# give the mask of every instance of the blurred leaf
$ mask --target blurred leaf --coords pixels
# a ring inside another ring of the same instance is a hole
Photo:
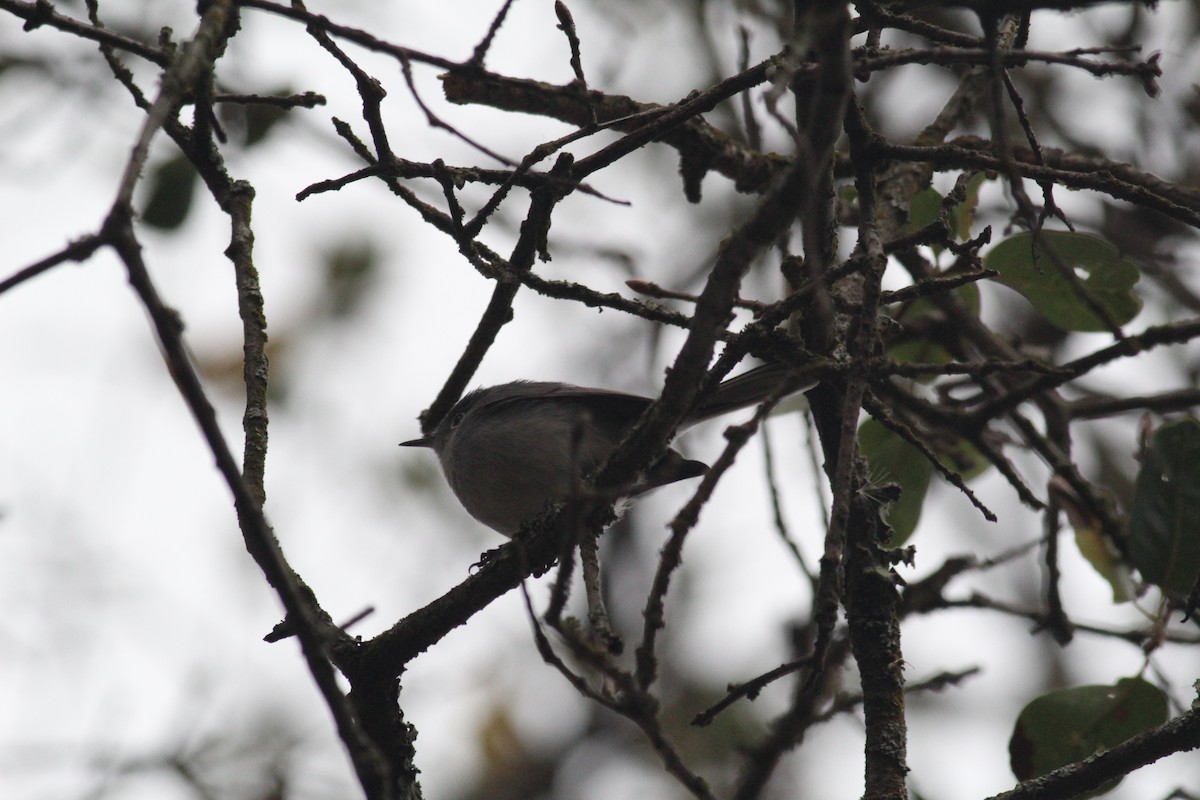
[[[251,104],[245,107],[245,146],[251,147],[263,141],[274,127],[278,123],[287,116],[291,109],[275,105],[261,104]],[[282,96],[290,95],[290,91],[285,90],[278,93]]]
[[[263,141],[277,124],[293,112],[295,108],[267,103],[250,103],[238,106],[241,110],[244,122],[244,143],[246,147],[251,147]],[[282,85],[257,94],[263,97],[288,98],[294,94],[294,86]]]
[[[1136,597],[1131,568],[1113,542],[1103,533],[1101,521],[1090,507],[1081,501],[1076,493],[1064,479],[1056,475],[1050,481],[1049,492],[1054,501],[1065,513],[1075,533],[1075,540],[1080,553],[1109,584],[1112,589],[1114,603],[1128,602]]]
[[[351,242],[344,242],[324,254],[326,291],[323,295],[328,312],[334,317],[339,318],[349,316],[354,313],[373,286],[378,262],[377,250],[370,241],[364,238]]]
[[[966,240],[970,238],[972,228],[978,206],[980,188],[987,179],[986,172],[977,172],[968,181],[964,202],[957,204],[952,211],[956,229],[955,233],[959,240]]]
[[[1067,268],[1078,274],[1089,297],[1118,324],[1124,324],[1135,318],[1143,303],[1131,290],[1140,278],[1139,267],[1131,260],[1123,257],[1112,244],[1096,236],[1058,231],[1042,231],[1036,239],[1032,233],[1021,233],[1007,238],[991,249],[984,259],[985,266],[1001,273],[995,280],[1019,292],[1049,321],[1062,329],[1072,331],[1107,331],[1103,321],[1095,314],[1054,261],[1055,256]]]
[[[1154,433],[1137,477],[1129,529],[1130,558],[1145,580],[1158,586],[1167,595],[1179,599],[1187,597],[1200,569],[1200,423],[1193,419],[1184,419],[1164,425]]]
[[[252,102],[224,102],[217,106],[217,112],[231,139],[248,149],[265,141],[277,125],[293,113],[324,104],[325,98],[313,92],[297,92],[291,85],[281,85],[267,90],[257,91],[244,99]]]
[[[859,428],[860,448],[870,467],[872,482],[896,482],[901,488],[900,498],[888,507],[884,520],[893,528],[894,534],[891,544],[900,545],[911,536],[919,520],[933,469],[926,458],[912,445],[874,419],[869,417]]]
[[[945,452],[938,451],[944,463],[953,470],[965,481],[970,481],[982,474],[992,466],[991,462],[981,454],[975,445],[965,439],[961,439]]]
[[[1110,586],[1114,603],[1126,603],[1138,596],[1134,588],[1130,569],[1112,543],[1097,526],[1073,526],[1076,544],[1080,553]]]
[[[219,389],[232,395],[244,395],[245,387],[244,377],[245,355],[241,344],[222,349],[199,348],[192,354],[206,382],[210,382]],[[295,340],[294,331],[284,327],[273,327],[266,344],[266,353],[270,367],[270,380],[268,386],[268,403],[273,406],[287,404],[292,383],[291,372],[288,367]]]
[[[436,467],[436,461],[427,458],[407,457],[399,461],[399,470],[397,474],[401,484],[406,488],[419,493],[441,489],[443,482],[441,471]]]
[[[480,773],[476,778],[476,787],[460,796],[490,798],[547,797],[556,772],[558,749],[570,745],[572,741],[562,741],[548,747],[533,747],[523,737],[519,726],[515,724],[511,697],[499,697],[477,724],[476,735],[476,747],[482,758]]]
[[[957,329],[947,323],[944,312],[930,298],[922,297],[901,305],[893,314],[894,318],[903,325],[903,333],[894,339],[888,351],[890,358],[903,363],[948,363],[954,360],[948,337],[958,335]],[[955,289],[950,293],[959,298],[971,311],[978,315],[981,305],[980,293],[977,285],[973,283]],[[936,378],[932,375],[919,380],[930,382]],[[942,274],[947,275],[955,274],[952,270]]]
[[[140,218],[145,224],[164,230],[174,230],[180,227],[186,219],[192,205],[195,184],[198,176],[191,164],[181,153],[176,153],[173,157],[154,166],[148,179],[148,196]]]
[[[217,107],[217,112],[232,141],[240,141],[244,147],[250,148],[266,140],[276,125],[296,110],[296,105],[261,102],[222,102]],[[293,87],[284,85],[254,93],[258,98],[267,99],[292,98],[296,95]]]
[[[1029,780],[1106,750],[1140,733],[1166,721],[1168,714],[1167,697],[1161,689],[1139,678],[1120,679],[1115,686],[1101,685],[1082,686],[1050,692],[1031,701],[1019,714],[1009,745],[1011,769],[1019,780]],[[1118,778],[1092,794],[1100,794],[1116,785]]]

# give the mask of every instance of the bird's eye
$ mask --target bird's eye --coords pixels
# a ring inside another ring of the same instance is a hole
[[[462,421],[465,416],[465,412],[459,412],[451,419],[450,427],[453,431]]]

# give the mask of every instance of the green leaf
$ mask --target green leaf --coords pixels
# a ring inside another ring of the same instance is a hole
[[[979,188],[986,179],[986,173],[975,173],[968,181],[964,200],[953,205],[949,212],[950,237],[960,240],[969,239],[978,203]],[[938,220],[945,197],[933,187],[927,187],[912,198],[909,206],[908,221],[904,231],[912,233]],[[941,245],[933,245],[934,252],[939,252],[943,249]]]
[[[881,482],[896,482],[901,488],[901,497],[887,508],[885,520],[893,529],[892,545],[900,545],[911,536],[919,520],[933,469],[932,465],[916,448],[874,419],[867,419],[859,428],[859,442],[860,448],[870,467],[872,481]]]
[[[977,172],[968,180],[965,201],[954,206],[952,212],[955,223],[957,239],[966,240],[970,238],[972,225],[975,219],[975,213],[978,207],[979,192],[982,185],[987,178],[986,173]]]
[[[1098,527],[1086,526],[1074,527],[1076,544],[1080,553],[1109,585],[1112,590],[1113,603],[1129,602],[1136,597],[1135,585],[1132,579],[1132,571],[1119,552]]]
[[[1131,559],[1145,580],[1160,587],[1166,595],[1179,599],[1187,597],[1200,569],[1200,423],[1193,419],[1184,419],[1161,426],[1153,436],[1137,478],[1129,525],[1129,550]]]
[[[1031,701],[1019,714],[1009,745],[1011,769],[1019,780],[1029,780],[1111,748],[1136,735],[1166,721],[1168,714],[1167,697],[1161,689],[1139,678],[1126,678],[1118,681],[1115,686],[1101,685],[1082,686],[1050,692]],[[1117,784],[1113,781],[1097,792],[1106,791]]]
[[[937,221],[941,212],[944,196],[934,188],[928,187],[915,195],[910,202],[908,222],[905,230],[911,233]],[[948,235],[953,239],[958,228],[956,220],[960,205],[955,205],[951,212],[951,229]],[[944,243],[933,243],[929,245],[935,254],[940,254],[944,249]]]
[[[1050,498],[1066,515],[1075,533],[1075,541],[1080,553],[1112,588],[1114,603],[1131,602],[1137,595],[1132,566],[1127,558],[1105,532],[1102,521],[1092,506],[1082,500],[1067,480],[1055,474],[1049,481],[1048,490]]]
[[[936,221],[939,215],[943,199],[943,195],[934,188],[929,187],[916,194],[911,200],[909,210],[909,217],[906,230],[910,232],[918,230]]]
[[[893,339],[888,352],[893,360],[904,363],[947,363],[954,360],[947,337],[960,335],[958,329],[948,324],[945,315],[933,300],[927,297],[921,297],[901,305],[897,310],[888,312],[903,326],[903,332]],[[952,291],[977,317],[981,304],[979,289],[975,282],[958,287]],[[949,276],[957,273],[952,269],[940,274]],[[922,379],[926,382],[932,381],[935,376]]]
[[[985,265],[1000,272],[996,280],[1022,294],[1040,314],[1057,327],[1070,331],[1102,331],[1108,328],[1063,273],[1057,261],[1080,277],[1083,292],[1117,324],[1124,324],[1135,318],[1143,303],[1131,290],[1141,277],[1138,267],[1132,260],[1122,257],[1118,249],[1102,238],[1090,235],[1055,231],[1043,231],[1036,237],[1030,233],[1017,234],[997,244],[984,258]]]
[[[148,225],[164,230],[176,230],[185,221],[191,207],[197,175],[192,165],[182,154],[178,153],[171,158],[156,165],[148,177],[149,193],[140,219]]]

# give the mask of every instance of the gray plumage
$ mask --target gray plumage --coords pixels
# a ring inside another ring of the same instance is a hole
[[[401,443],[405,446],[429,447],[436,452],[448,483],[466,510],[480,522],[509,537],[538,515],[548,503],[565,501],[576,482],[600,466],[653,400],[642,396],[549,382],[518,381],[472,391],[463,397],[427,437]],[[812,382],[791,378],[786,368],[769,363],[724,382],[682,422],[683,427],[763,401],[781,388],[788,393],[811,388]],[[653,488],[700,475],[708,466],[669,449],[625,494],[635,496]]]

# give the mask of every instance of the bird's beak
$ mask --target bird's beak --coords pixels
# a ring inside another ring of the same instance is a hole
[[[403,442],[398,446],[413,447],[432,447],[432,442],[430,437],[427,436],[420,438]]]

